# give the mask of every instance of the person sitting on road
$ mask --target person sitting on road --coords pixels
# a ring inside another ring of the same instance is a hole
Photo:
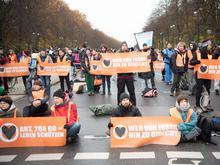
[[[142,115],[138,108],[132,104],[130,100],[130,96],[126,93],[122,93],[119,98],[120,102],[118,106],[114,109],[113,108],[112,117],[138,117],[142,116]],[[110,122],[109,121],[108,128],[110,129],[114,125]],[[108,132],[107,134],[109,134]]]
[[[195,112],[190,107],[190,105],[186,96],[180,95],[177,98],[175,105],[175,107],[171,108],[169,112],[171,117],[175,118],[178,122],[179,120],[178,129],[181,133],[181,142],[192,141],[196,142],[197,136],[201,133],[201,129],[197,127],[197,116]]]
[[[61,90],[63,89],[58,89],[58,90],[54,92],[53,97],[54,101],[54,105],[51,108],[52,116],[55,117],[66,117],[66,123],[64,126],[65,129],[67,129],[67,143],[69,143],[73,142],[74,139],[76,139],[79,132],[81,126],[79,122],[79,118],[77,114],[77,109],[75,104],[69,99],[68,94],[65,93]]]
[[[48,111],[48,103],[49,98],[43,85],[40,79],[34,81],[31,94],[28,99],[30,104],[29,106],[24,107],[23,112],[23,117],[35,117],[44,116],[48,116],[50,115],[50,111]]]
[[[2,96],[0,98],[0,118],[11,118],[20,117],[21,115],[14,104],[13,101],[10,96],[6,95]]]

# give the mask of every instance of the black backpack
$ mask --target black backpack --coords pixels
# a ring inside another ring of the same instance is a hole
[[[198,120],[197,125],[201,130],[201,135],[200,133],[199,138],[203,141],[207,143],[215,144],[216,146],[216,143],[211,140],[212,128],[212,120],[210,118],[200,115],[199,117],[198,115]]]

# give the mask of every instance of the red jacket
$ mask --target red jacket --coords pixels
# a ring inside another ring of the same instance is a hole
[[[66,124],[70,126],[77,121],[77,109],[75,104],[69,100],[67,102],[67,99],[64,99],[64,104],[60,105],[53,105],[51,108],[52,113],[51,116],[54,117],[62,117],[62,116],[66,117]]]

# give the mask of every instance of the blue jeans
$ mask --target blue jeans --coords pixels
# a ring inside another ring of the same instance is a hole
[[[40,76],[40,78],[44,87],[46,90],[47,95],[50,96],[50,76]]]
[[[67,129],[67,137],[76,137],[79,132],[81,127],[80,123],[76,122],[74,123],[70,126],[71,127]]]
[[[172,73],[171,66],[170,65],[165,63],[165,81],[166,83],[170,83],[172,80]]]

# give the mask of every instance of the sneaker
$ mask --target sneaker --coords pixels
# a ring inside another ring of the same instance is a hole
[[[104,95],[105,95],[105,92],[102,92],[99,94]]]
[[[112,95],[112,94],[109,90],[108,95]]]
[[[216,95],[220,95],[220,93],[218,89],[216,89],[215,92]]]
[[[174,96],[174,95],[173,91],[171,94],[170,92],[170,96]]]
[[[194,110],[197,114],[197,115],[201,115],[199,114],[203,113],[203,111],[201,107],[197,106],[196,107],[195,105]]]

